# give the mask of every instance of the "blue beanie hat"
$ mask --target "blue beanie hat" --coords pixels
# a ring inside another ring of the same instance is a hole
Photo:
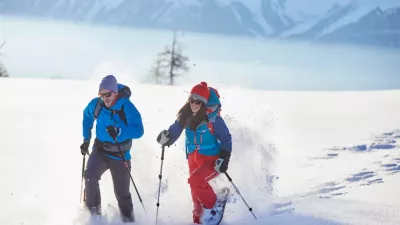
[[[114,92],[117,93],[118,93],[118,87],[116,78],[112,75],[107,75],[107,76],[103,78],[99,86],[99,92],[103,89],[109,90]]]

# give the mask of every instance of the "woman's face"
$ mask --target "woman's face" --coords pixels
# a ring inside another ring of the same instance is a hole
[[[202,101],[201,101],[197,99],[190,98],[189,100],[191,109],[193,113],[197,113],[200,109],[202,105]]]

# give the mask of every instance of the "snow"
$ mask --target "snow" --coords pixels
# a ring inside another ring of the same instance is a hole
[[[284,1],[280,0],[271,0],[271,8],[273,6],[287,26],[288,22],[286,16],[292,20],[295,24],[293,28],[284,32],[281,36],[286,37],[291,35],[303,33],[309,29],[322,19],[326,17],[329,11],[334,7],[342,7],[354,4],[357,6],[355,11],[340,19],[335,23],[330,26],[324,31],[320,35],[326,34],[350,23],[355,22],[360,18],[378,6],[382,9],[386,9],[400,6],[399,1],[387,0],[323,0],[305,0],[301,1],[297,0],[288,0]],[[266,20],[262,17],[261,0],[247,0],[239,2],[246,6],[252,14],[255,21],[263,27],[264,31],[269,34],[273,31]],[[103,7],[107,10],[105,11],[113,9],[120,5],[125,0],[101,0],[100,2],[96,2],[86,17],[87,19],[92,17],[99,10]],[[175,3],[174,8],[179,7],[194,6],[201,7],[202,3],[198,0],[165,0],[165,2],[170,2]],[[221,6],[228,6],[236,0],[215,0],[216,3]],[[232,9],[236,19],[240,20],[234,9]],[[163,16],[164,20],[169,20],[169,16]]]
[[[102,6],[97,0],[95,4],[93,4],[93,5],[90,9],[85,16],[85,20],[86,22],[90,22],[95,15],[99,12],[100,9],[101,11]]]
[[[298,34],[305,32],[317,23],[326,16],[331,8],[336,4],[339,6],[343,6],[349,4],[352,0],[326,0],[322,1],[310,0],[305,1],[287,0],[284,4],[284,8],[280,10],[280,14],[284,14],[290,18],[295,24],[292,29],[290,29],[281,34],[281,37],[285,37]],[[281,0],[275,0],[275,4],[277,4],[276,2]]]
[[[358,7],[367,8],[371,10],[378,6],[383,9],[395,7],[399,7],[400,5],[399,1],[387,0],[326,0],[322,1],[318,0],[305,0],[301,1],[295,0],[286,0],[284,4],[285,6],[285,11],[286,15],[292,19],[297,22],[302,22],[308,19],[306,18],[315,19],[321,19],[335,6],[343,7],[352,4],[358,5]],[[280,0],[274,0],[277,1],[282,1]]]
[[[82,141],[82,111],[91,99],[96,96],[99,80],[108,73],[115,74],[120,83],[128,85],[133,93],[131,99],[141,113],[145,129],[144,137],[134,141],[132,152],[132,175],[146,209],[145,213],[132,186],[132,193],[138,225],[153,224],[155,220],[161,148],[155,140],[160,131],[167,128],[174,120],[177,111],[185,101],[192,85],[203,80],[219,90],[223,106],[222,114],[233,136],[233,153],[228,172],[258,219],[254,218],[226,178],[222,175],[210,184],[216,188],[227,186],[232,189],[223,225],[256,224],[298,224],[302,225],[317,224],[397,224],[400,219],[400,199],[398,193],[400,186],[400,119],[400,90],[352,91],[282,91],[254,90],[247,82],[270,84],[274,82],[270,76],[261,78],[251,73],[257,70],[254,64],[249,70],[247,59],[260,59],[260,64],[272,59],[258,53],[264,45],[249,45],[250,41],[241,41],[225,38],[192,37],[183,40],[191,49],[191,54],[200,70],[199,74],[229,74],[219,82],[210,77],[194,75],[188,81],[174,87],[143,84],[136,76],[146,70],[137,69],[171,38],[155,31],[136,33],[108,28],[79,28],[58,24],[39,23],[48,33],[40,32],[37,26],[27,25],[20,21],[12,23],[4,22],[10,43],[3,51],[13,65],[22,65],[26,71],[41,67],[39,72],[0,79],[0,89],[3,93],[0,132],[2,143],[0,163],[0,176],[2,180],[0,195],[0,224],[81,225],[88,219],[79,202],[82,160],[79,148]],[[188,174],[183,135],[175,145],[166,149],[164,161],[159,213],[159,224],[190,224],[192,207],[189,187],[187,183]],[[100,181],[105,218],[102,224],[120,225],[110,174],[107,170]],[[300,68],[288,69],[291,62],[284,54],[285,48],[269,45],[267,55],[287,59],[285,68],[267,72],[279,77],[295,72],[296,78],[312,84],[317,79],[328,82],[321,69],[313,79],[305,80],[299,74]],[[304,58],[316,57],[315,66],[322,66],[328,72],[323,56],[314,47],[307,47],[308,55],[298,55]],[[358,64],[350,59],[368,54],[350,49],[346,60],[361,71],[371,63]],[[377,60],[373,64],[380,72],[378,78],[396,83],[385,74],[384,68],[394,69],[396,64],[382,64]],[[346,86],[353,78],[359,83],[374,76],[360,71],[364,79],[358,79],[348,73],[338,86]],[[233,46],[246,46],[246,48],[234,48],[246,59],[220,54]],[[377,57],[397,63],[398,55],[379,53]],[[63,79],[48,79],[44,77],[64,68]],[[342,51],[324,48],[326,54],[344,56]],[[290,55],[297,55],[302,46],[290,45]],[[205,48],[203,41],[213,50],[213,57],[199,50]],[[216,62],[209,65],[204,57]],[[131,42],[134,36],[138,46]],[[232,57],[220,63],[223,57]],[[92,71],[84,76],[82,71]],[[123,49],[117,53],[111,49]],[[280,78],[287,82],[292,79]],[[223,70],[223,65],[231,70]],[[230,73],[238,69],[238,74]]]
[[[100,0],[95,2],[99,3],[104,6],[106,11],[111,10],[117,7],[122,4],[125,0]]]
[[[299,23],[294,26],[292,26],[294,27],[283,32],[280,36],[283,37],[289,37],[289,36],[303,33],[307,31],[313,26],[314,26],[317,21],[315,20],[311,20],[311,21]]]
[[[314,0],[299,1],[293,0],[287,0],[285,6],[285,11],[288,16],[292,19],[297,22],[303,22],[309,19],[320,19],[326,15],[329,10],[336,4],[340,6],[348,5],[352,0],[326,0],[322,1]]]
[[[254,21],[261,25],[261,26],[267,34],[271,32],[272,30],[270,26],[267,22],[263,17],[261,7],[263,6],[262,5],[261,1],[251,0],[247,1],[229,1],[232,2],[239,2],[245,6],[249,10],[253,17]],[[221,2],[227,4],[228,1],[224,0],[220,0],[216,2]],[[240,21],[242,20],[237,20]]]
[[[197,0],[166,0],[166,2],[171,2],[177,4],[175,5],[184,6],[200,6],[201,4],[201,2]]]
[[[270,5],[281,18],[286,28],[292,28],[282,33],[280,37],[287,37],[291,35],[301,34],[311,28],[321,20],[325,18],[333,7],[343,7],[352,4],[357,5],[356,9],[348,15],[340,19],[325,30],[319,35],[327,34],[348,24],[357,21],[358,19],[377,7],[384,9],[389,9],[395,7],[400,7],[400,2],[395,0],[304,0],[269,0]],[[273,33],[270,22],[265,20],[262,14],[262,0],[249,0],[245,1],[229,0],[211,0],[221,7],[227,7],[232,6],[232,3],[240,3],[249,9],[255,22],[261,26],[267,36]],[[162,23],[171,23],[171,13],[182,7],[194,7],[201,11],[205,2],[198,0],[159,0],[160,7],[164,7],[169,3],[173,3],[170,8],[166,9],[158,8],[164,13],[161,17],[156,13],[150,17],[155,18]],[[87,0],[94,1],[84,18],[84,22],[88,22],[102,10],[110,11],[116,8],[122,4],[125,0]],[[76,0],[68,0],[71,9],[76,4],[78,4]],[[241,22],[235,9],[231,9],[234,14],[236,19]],[[256,36],[261,36],[257,31],[250,30]],[[140,6],[145,0],[136,1]],[[60,0],[55,4],[60,4],[67,0]],[[131,11],[138,10],[138,6]],[[42,1],[38,0],[37,4]],[[294,24],[292,27],[292,20]]]
[[[381,1],[373,0],[326,0],[322,1],[314,0],[301,1],[295,0],[287,0],[284,6],[283,13],[293,20],[297,24],[293,28],[284,32],[281,36],[286,37],[291,35],[300,34],[306,31],[316,24],[322,19],[329,15],[329,11],[334,7],[345,7],[350,5],[354,5],[355,9],[351,10],[348,14],[340,18],[339,20],[332,24],[319,34],[319,36],[329,33],[344,26],[355,22],[377,7],[379,7],[384,10],[395,7],[400,7],[400,2],[391,0],[379,0]]]
[[[356,22],[362,17],[366,15],[373,10],[378,7],[382,10],[384,10],[396,7],[400,7],[400,3],[397,1],[386,1],[366,0],[361,1],[355,3],[356,8],[350,12],[351,13],[339,19],[339,20],[332,24],[322,32],[321,32],[319,36],[321,36],[329,33],[334,31],[339,28],[352,23]]]
[[[221,88],[220,92],[223,97],[223,115],[233,135],[235,148],[230,165],[229,173],[246,201],[251,206],[258,219],[254,219],[236,192],[232,195],[225,216],[225,224],[285,224],[289,223],[304,224],[395,224],[400,218],[399,198],[396,191],[400,186],[400,148],[396,145],[390,149],[372,149],[361,152],[333,148],[338,145],[343,147],[369,142],[396,143],[400,137],[398,116],[400,105],[400,91],[364,92],[276,92],[229,89]],[[91,98],[96,96],[97,81],[54,80],[19,78],[1,79],[0,89],[9,96],[1,102],[6,110],[0,110],[0,116],[7,119],[2,122],[3,150],[0,171],[4,183],[1,194],[2,203],[0,224],[82,224],[87,216],[81,212],[79,204],[80,176],[82,158],[80,154],[82,110]],[[173,87],[155,86],[126,82],[122,78],[120,82],[129,85],[133,91],[132,100],[142,114],[145,126],[145,136],[134,142],[132,175],[149,214],[145,215],[132,186],[132,191],[138,224],[154,223],[160,163],[160,148],[154,139],[158,133],[172,122],[177,109],[185,100],[189,86]],[[183,141],[182,137],[176,145],[166,149],[163,173],[163,186],[160,201],[159,224],[189,224],[191,208]],[[107,171],[100,182],[107,224],[119,224],[110,175]],[[216,187],[231,186],[223,175],[212,185]],[[238,96],[245,96],[249,100],[241,101],[241,107],[237,107]],[[337,156],[325,158],[327,152],[335,152]]]

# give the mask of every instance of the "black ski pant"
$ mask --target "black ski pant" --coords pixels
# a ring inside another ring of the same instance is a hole
[[[118,202],[119,209],[123,215],[129,215],[132,213],[133,209],[132,199],[130,191],[130,176],[128,171],[123,160],[117,160],[110,158],[103,153],[95,150],[90,155],[88,160],[86,169],[84,174],[85,180],[85,203],[89,210],[95,207],[101,207],[101,198],[99,185],[99,181],[102,175],[106,170],[110,169],[112,177],[114,189],[114,193]],[[131,168],[131,164],[130,160],[126,160],[129,167],[129,171]]]

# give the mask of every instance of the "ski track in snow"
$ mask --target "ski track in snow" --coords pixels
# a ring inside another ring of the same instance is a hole
[[[364,168],[360,171],[349,175],[344,180],[328,182],[322,185],[317,191],[305,194],[308,195],[316,194],[321,198],[331,198],[342,195],[346,195],[346,188],[353,185],[365,186],[377,184],[384,182],[384,176],[400,173],[400,164],[399,151],[390,151],[399,147],[396,143],[400,142],[400,130],[394,130],[396,131],[384,133],[374,138],[371,143],[345,147],[336,146],[328,149],[326,154],[320,157],[310,158],[312,160],[333,160],[339,157],[344,152],[350,152],[353,154],[366,154],[381,151],[389,151],[379,160],[372,162],[378,165],[376,169],[372,169]]]
[[[270,211],[266,214],[272,221],[274,217],[292,213],[296,211],[296,207],[293,201],[300,201],[306,197],[315,196],[321,199],[330,199],[339,196],[347,195],[347,189],[351,186],[367,186],[385,182],[383,176],[388,175],[394,175],[400,172],[400,156],[394,152],[388,152],[388,154],[384,155],[385,162],[381,161],[376,162],[380,167],[376,170],[370,170],[366,168],[359,172],[358,173],[350,174],[342,180],[327,182],[319,186],[316,191],[309,192],[287,201],[279,198],[275,199],[270,205]],[[395,144],[400,138],[400,129],[393,132],[384,133],[380,136],[376,137],[370,144],[357,145],[349,147],[335,147],[328,149],[328,152],[325,157],[310,158],[310,160],[330,160],[341,155],[336,151],[350,151],[354,154],[361,152],[367,154],[372,151],[391,150],[397,147]],[[236,201],[242,201],[232,194],[228,203],[243,204]],[[278,176],[271,175],[268,182],[272,187],[274,182],[278,180]],[[329,221],[321,221],[321,224],[335,224],[337,222]],[[310,223],[315,224],[320,224],[317,220],[311,220]],[[220,223],[223,224],[230,224],[228,223]],[[379,172],[385,172],[382,174]],[[304,221],[300,223],[303,224]]]
[[[352,154],[367,154],[379,151],[388,151],[387,154],[384,154],[381,159],[374,162],[374,164],[378,165],[376,169],[371,169],[365,168],[358,172],[349,174],[341,180],[335,180],[321,184],[315,188],[315,191],[311,191],[298,196],[286,197],[285,199],[276,198],[270,205],[270,210],[267,215],[271,221],[274,221],[274,217],[279,217],[278,221],[282,222],[282,216],[286,214],[298,215],[292,213],[296,212],[296,206],[295,202],[303,202],[310,197],[315,197],[321,199],[332,199],[341,196],[345,196],[348,192],[349,188],[356,186],[362,187],[384,183],[384,177],[400,173],[400,151],[390,151],[399,147],[395,144],[400,140],[400,130],[394,130],[396,131],[384,133],[374,138],[372,142],[368,144],[357,145],[348,147],[340,147],[336,146],[326,150],[325,156],[310,158],[309,161],[318,161],[320,163],[326,160],[333,160],[340,157],[340,153],[348,151]],[[309,221],[305,220],[300,222],[300,224],[343,224],[330,221],[319,221],[314,219]],[[274,178],[279,180],[279,177]]]

